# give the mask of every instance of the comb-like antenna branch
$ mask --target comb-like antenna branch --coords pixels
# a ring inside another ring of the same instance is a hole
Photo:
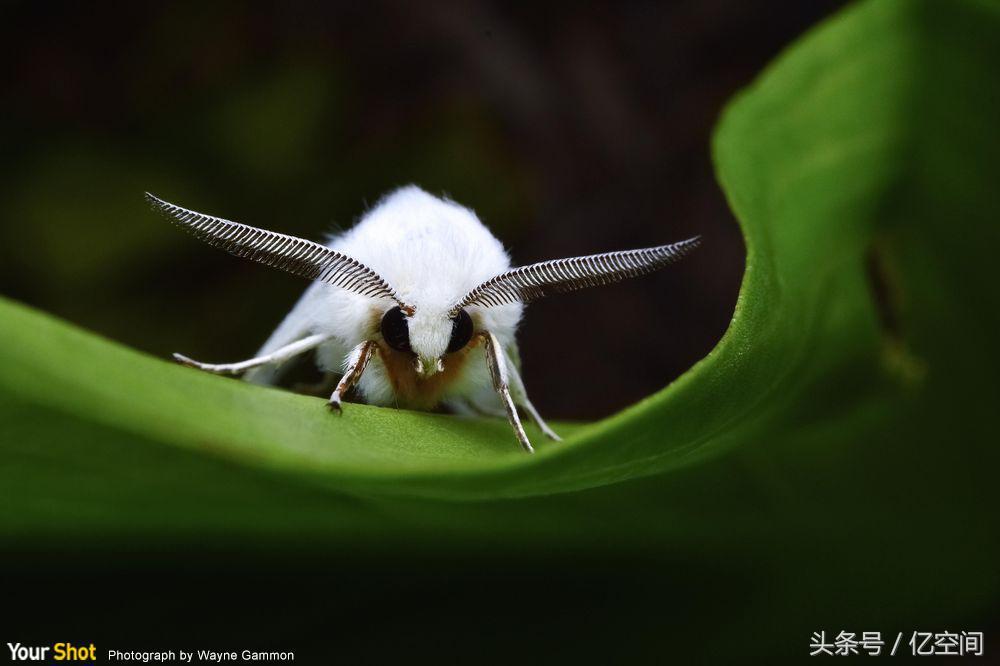
[[[387,282],[371,269],[354,259],[315,242],[246,225],[192,211],[167,202],[147,192],[145,197],[155,210],[196,237],[215,247],[222,249],[234,255],[287,271],[298,276],[344,288],[359,294],[375,298],[390,298],[405,307]]]
[[[546,261],[517,268],[494,277],[469,292],[451,311],[453,317],[460,309],[470,305],[489,307],[516,302],[527,303],[547,295],[612,283],[653,272],[681,258],[700,244],[700,235],[680,242],[650,248],[613,252]]]

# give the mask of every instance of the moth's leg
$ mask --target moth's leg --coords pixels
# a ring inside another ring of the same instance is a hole
[[[359,379],[365,370],[372,356],[378,349],[376,341],[369,340],[361,343],[350,352],[347,361],[347,368],[342,378],[333,392],[328,403],[329,409],[342,413],[341,402],[342,398]]]
[[[522,401],[517,404],[523,408],[542,431],[545,436],[554,441],[562,441],[561,437],[551,429],[538,412],[525,394]]]
[[[508,367],[511,393],[514,403],[525,411],[542,431],[545,436],[555,441],[561,441],[560,437],[547,425],[529,399],[516,366],[512,361]]]
[[[479,335],[484,344],[484,348],[493,386],[499,395],[504,405],[509,422],[519,442],[526,452],[533,453],[533,449],[524,430],[517,413],[509,388],[509,377],[506,359],[498,341],[494,335],[488,331],[483,331]]]
[[[177,353],[173,354],[173,358],[181,364],[217,374],[237,374],[256,367],[269,364],[279,364],[297,355],[313,349],[329,339],[329,335],[317,334],[293,342],[268,354],[247,360],[229,364],[208,364],[199,362]]]

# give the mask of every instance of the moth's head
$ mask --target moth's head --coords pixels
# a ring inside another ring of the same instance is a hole
[[[412,354],[415,371],[422,377],[428,377],[443,370],[448,355],[462,350],[470,343],[474,332],[473,320],[464,308],[453,314],[444,308],[439,309],[422,307],[405,309],[395,305],[384,313],[381,320],[380,331],[387,345],[396,351]]]

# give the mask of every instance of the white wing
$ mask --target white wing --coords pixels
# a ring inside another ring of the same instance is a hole
[[[314,333],[315,329],[313,314],[321,307],[322,290],[327,287],[319,282],[309,286],[296,304],[258,351],[256,356],[263,356]],[[243,379],[252,383],[264,385],[273,385],[279,381],[287,365],[265,365],[253,369],[244,374]],[[335,340],[331,340],[322,346],[337,344]]]

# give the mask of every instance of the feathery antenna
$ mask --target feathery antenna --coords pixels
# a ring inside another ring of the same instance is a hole
[[[376,298],[390,298],[405,307],[388,283],[371,269],[354,259],[315,242],[215,217],[189,210],[165,201],[147,192],[144,196],[154,209],[172,222],[208,244],[226,251],[238,257],[245,258],[286,271],[304,278],[329,284],[366,296]]]
[[[700,235],[677,243],[648,248],[605,253],[546,261],[517,268],[496,276],[478,286],[466,295],[451,311],[453,315],[463,308],[470,305],[489,307],[516,302],[526,303],[554,293],[562,293],[589,287],[613,283],[653,272],[683,257],[700,244]]]

